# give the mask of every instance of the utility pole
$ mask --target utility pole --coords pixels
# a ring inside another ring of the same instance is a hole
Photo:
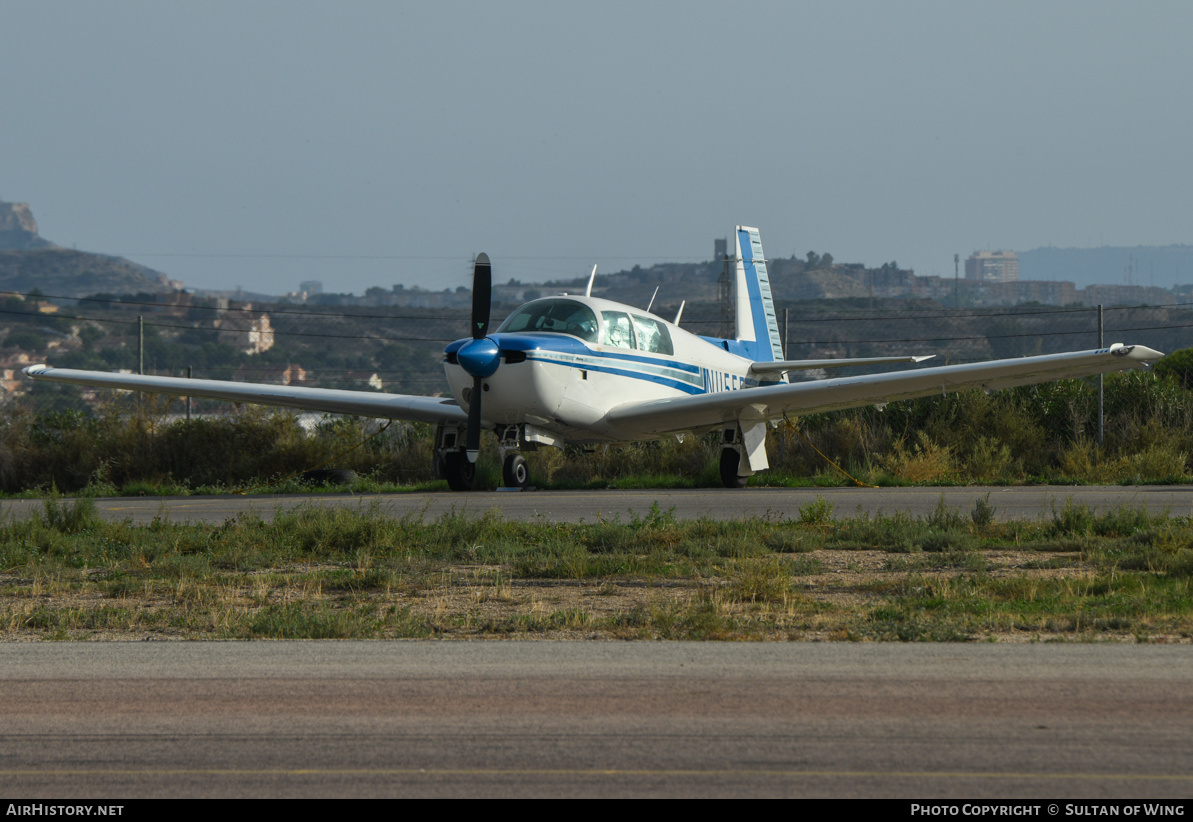
[[[736,260],[727,254],[722,260],[722,272],[718,281],[720,294],[721,312],[722,336],[728,338],[735,335],[734,288],[735,283],[731,270],[731,258],[736,265]]]
[[[955,274],[954,281],[954,308],[959,307],[959,254],[955,252],[954,257]]]
[[[1104,410],[1103,406],[1104,398],[1103,392],[1104,386],[1104,378],[1102,374],[1098,374],[1098,442],[1101,447],[1104,443]],[[1099,303],[1097,307],[1098,347],[1100,349],[1104,348],[1104,334],[1103,305]]]
[[[138,319],[139,341],[139,363],[138,374],[143,376],[144,372],[143,368],[144,364],[144,332],[143,315],[139,315]]]

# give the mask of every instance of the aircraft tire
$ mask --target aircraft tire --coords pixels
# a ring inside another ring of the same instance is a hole
[[[723,448],[720,463],[720,472],[723,485],[727,488],[745,488],[749,477],[738,475],[738,468],[741,456],[735,448]]]
[[[529,488],[529,474],[526,460],[519,454],[510,454],[505,459],[503,465],[503,486],[509,488]]]
[[[445,476],[452,491],[468,491],[473,489],[476,477],[476,464],[468,461],[466,454],[462,451],[455,451],[444,454],[444,461],[443,465]]]
[[[355,471],[344,469],[317,469],[304,472],[301,476],[301,480],[304,484],[332,486],[349,485],[356,481],[358,477]]]

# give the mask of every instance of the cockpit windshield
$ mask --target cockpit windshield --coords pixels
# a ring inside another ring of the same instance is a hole
[[[598,337],[598,325],[595,313],[586,305],[572,300],[562,299],[537,300],[521,307],[507,318],[497,330],[499,332],[546,332],[572,335],[585,341],[595,343]]]

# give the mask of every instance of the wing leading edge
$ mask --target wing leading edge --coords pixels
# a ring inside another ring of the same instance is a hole
[[[74,384],[254,403],[325,412],[432,423],[449,422],[464,424],[468,417],[453,399],[330,389],[125,374],[54,368],[44,365],[32,365],[23,370],[31,378]]]
[[[975,388],[990,390],[1145,367],[1164,355],[1145,346],[1116,344],[1103,349],[829,379],[627,404],[612,409],[604,420],[611,428],[629,438],[710,428],[737,420],[775,419],[787,414],[805,414],[863,406]]]

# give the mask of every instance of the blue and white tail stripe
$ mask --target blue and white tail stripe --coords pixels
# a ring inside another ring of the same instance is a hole
[[[736,230],[737,260],[735,283],[736,315],[736,340],[740,345],[737,352],[755,361],[770,362],[784,359],[771,291],[768,272],[758,229],[739,225]]]

